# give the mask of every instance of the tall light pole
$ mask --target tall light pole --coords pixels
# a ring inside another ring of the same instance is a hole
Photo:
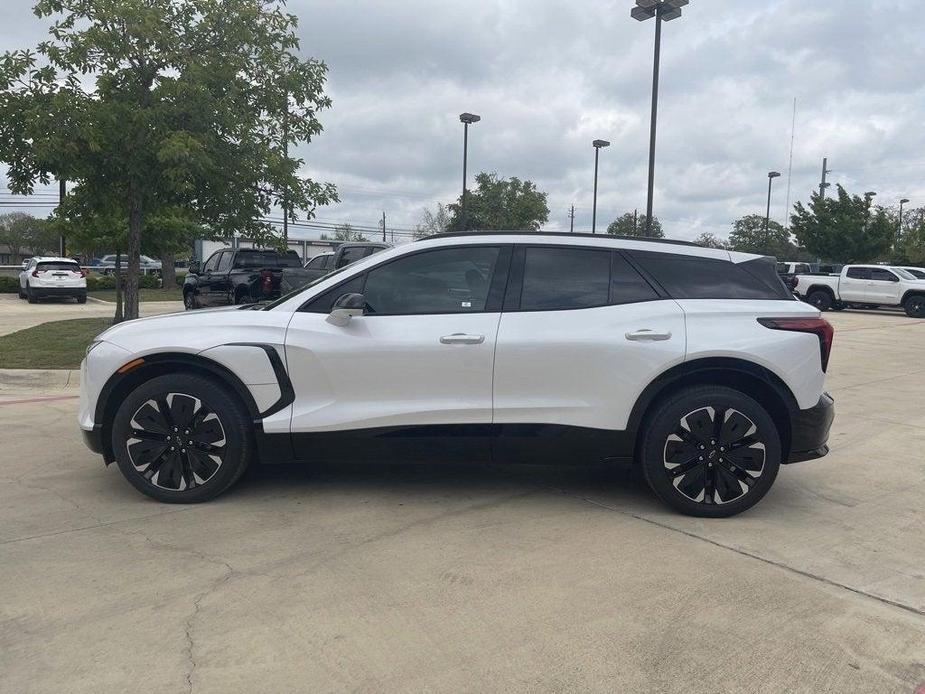
[[[895,250],[898,250],[901,242],[903,230],[903,206],[911,200],[904,198],[900,200],[899,211],[899,223],[896,236],[895,246]]]
[[[773,179],[781,176],[780,172],[774,171],[768,172],[768,189],[767,206],[765,224],[765,240],[766,246],[770,246],[769,221],[770,214],[771,194]]]
[[[596,232],[596,215],[597,201],[598,179],[598,170],[599,152],[601,148],[610,146],[610,142],[608,141],[598,139],[592,142],[595,152],[593,195],[592,229],[592,234]]]
[[[820,198],[824,198],[825,194],[825,190],[832,185],[826,181],[827,174],[833,172],[827,168],[827,158],[823,158],[823,162],[821,179],[819,193],[820,191]]]
[[[481,121],[481,116],[470,113],[462,113],[459,117],[460,121],[464,124],[464,141],[463,164],[463,180],[461,210],[461,221],[462,231],[466,231],[467,219],[467,209],[466,205],[467,199],[467,160],[468,138],[468,129],[469,125]]]
[[[655,40],[653,70],[652,97],[650,129],[648,185],[646,224],[646,236],[651,236],[651,230],[653,215],[654,179],[656,132],[660,64],[661,22],[671,21],[681,17],[681,8],[689,4],[689,0],[636,0],[636,6],[631,11],[631,16],[638,21],[645,21],[651,18],[655,18]]]

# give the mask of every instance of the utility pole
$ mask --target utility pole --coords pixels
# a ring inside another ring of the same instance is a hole
[[[66,180],[62,178],[59,181],[59,207],[62,203],[66,195]],[[59,238],[59,257],[65,257],[66,249],[66,240],[63,232]]]
[[[570,220],[570,233],[574,233],[574,226],[575,210],[574,205],[571,205],[569,216]]]
[[[824,198],[825,194],[825,189],[831,185],[825,181],[828,174],[832,171],[827,169],[827,158],[824,158],[823,161],[822,173],[820,187],[819,191],[820,193],[820,198]]]
[[[383,211],[382,216],[382,241],[386,243],[386,215],[385,211]]]
[[[638,208],[637,208],[635,209],[634,210],[634,236],[638,235]]]
[[[795,139],[795,126],[797,107],[797,98],[794,96],[793,105],[793,110],[791,136],[790,150],[788,170],[787,190],[785,208],[785,227],[788,232],[790,228],[790,207],[791,191],[792,173],[793,155]]]

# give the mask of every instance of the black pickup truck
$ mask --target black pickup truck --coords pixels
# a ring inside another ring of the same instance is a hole
[[[303,267],[295,269],[287,266],[282,274],[281,289],[283,294],[289,293],[319,279],[336,270],[358,261],[373,254],[391,247],[389,244],[380,242],[348,242],[340,245],[333,252],[323,253],[310,259]]]
[[[233,304],[246,304],[280,297],[280,279],[284,268],[302,268],[300,256],[294,250],[283,253],[271,250],[225,248],[214,252],[204,263],[191,263],[183,288],[184,306],[189,310],[205,306],[217,306]]]

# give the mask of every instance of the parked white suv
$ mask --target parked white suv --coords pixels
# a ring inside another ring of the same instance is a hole
[[[91,449],[113,462],[141,492],[165,502],[197,502],[215,497],[236,481],[250,462],[370,460],[562,463],[637,461],[655,494],[678,510],[700,516],[729,516],[749,508],[767,493],[782,464],[824,456],[834,405],[822,388],[833,332],[816,309],[794,299],[777,277],[774,259],[683,244],[575,234],[475,233],[446,234],[384,251],[342,269],[259,310],[247,307],[145,318],[110,327],[93,342],[82,365],[79,424]]]
[[[33,257],[27,261],[19,275],[19,298],[28,299],[29,303],[36,303],[40,298],[51,297],[72,297],[82,304],[86,302],[87,290],[85,275],[77,262],[70,258],[50,257]]]

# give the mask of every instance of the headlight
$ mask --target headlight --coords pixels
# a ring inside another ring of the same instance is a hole
[[[85,356],[89,354],[92,350],[103,342],[102,340],[93,340],[87,347],[86,349]]]

